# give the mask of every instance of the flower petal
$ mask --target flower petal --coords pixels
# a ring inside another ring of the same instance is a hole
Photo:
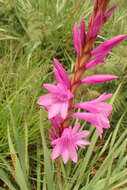
[[[126,38],[127,38],[127,34],[122,34],[124,35],[121,35],[114,37],[109,40],[106,41],[102,43],[94,49],[92,50],[91,55],[95,56],[104,55],[103,57],[107,56],[107,55],[111,49],[119,43]]]
[[[58,138],[58,137],[53,130],[49,130],[50,136],[51,134],[52,139],[54,139]]]
[[[57,86],[50,84],[45,84],[43,85],[45,89],[46,89],[50,92],[53,93],[57,93],[58,91],[58,90]]]
[[[51,119],[50,118],[51,123],[55,129],[58,133],[61,131],[59,126],[55,118],[55,117]]]
[[[109,99],[112,95],[113,94],[109,94],[103,93],[102,95],[95,99],[88,102],[94,103],[92,102],[99,102]]]
[[[94,67],[98,64],[102,62],[104,62],[104,58],[101,56],[96,58],[95,58],[91,60],[91,61],[86,64],[85,69],[90,69]]]
[[[114,75],[110,75],[106,74],[108,75],[99,74],[97,75],[93,75],[88,77],[81,80],[81,83],[92,84],[98,84],[112,80],[119,78],[118,77]]]
[[[72,133],[77,133],[79,128],[80,128],[80,123],[76,123],[74,127],[72,129]]]
[[[51,156],[52,160],[54,160],[58,157],[60,156],[60,152],[61,152],[59,144],[57,144],[53,149]]]
[[[58,114],[59,114],[61,108],[61,104],[53,104],[48,111],[48,119],[50,119],[54,117]]]
[[[81,44],[79,31],[78,26],[76,23],[74,26],[73,40],[73,41],[75,49],[77,52],[77,54],[80,54]]]
[[[59,76],[59,72],[58,71],[55,67],[53,71],[54,73],[55,79],[57,82],[58,83],[64,83],[64,82],[60,75]]]
[[[53,96],[50,92],[49,94],[42,96],[38,99],[36,103],[42,106],[48,106],[54,103]]]
[[[78,159],[77,154],[75,147],[71,144],[69,148],[69,153],[71,160],[75,163],[77,163]]]
[[[78,140],[76,143],[77,145],[83,148],[87,145],[89,145],[91,143],[85,140]]]
[[[60,113],[62,118],[65,119],[67,115],[68,107],[68,103],[63,103],[61,106]]]
[[[112,106],[110,104],[103,102],[94,102],[90,101],[88,102],[84,102],[76,104],[73,106],[76,108],[84,109],[93,113],[103,113],[107,116],[111,114],[112,110]]]
[[[62,158],[65,165],[69,159],[69,153],[67,149],[66,150],[62,152]]]
[[[87,120],[86,121],[91,123],[91,124],[97,128],[98,132],[100,137],[102,137],[103,128],[109,128],[110,126],[108,118],[102,114],[86,113],[82,113],[82,112],[80,113],[74,113],[73,116],[74,118],[78,118],[83,120]]]
[[[76,135],[76,139],[80,139],[84,137],[89,135],[89,131],[85,130],[78,132],[77,137]]]
[[[68,75],[66,71],[60,63],[55,57],[54,59],[54,63],[56,71],[55,72],[55,76],[57,81],[63,84],[69,88],[70,88],[70,81]]]
[[[80,38],[82,47],[83,47],[86,41],[85,27],[85,23],[83,18],[80,23]]]
[[[102,12],[99,12],[95,18],[93,23],[91,24],[90,29],[88,34],[89,38],[93,38],[97,36],[99,34],[103,21],[103,16]]]
[[[115,4],[105,13],[105,20],[106,20],[112,15],[114,11],[117,7]]]

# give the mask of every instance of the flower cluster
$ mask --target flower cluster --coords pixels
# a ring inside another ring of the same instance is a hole
[[[62,155],[63,162],[66,163],[70,158],[73,162],[77,162],[77,151],[78,147],[84,148],[91,143],[84,139],[84,137],[88,136],[89,132],[85,130],[81,131],[78,131],[80,127],[79,123],[75,124],[75,126],[69,126],[64,127],[64,123],[68,118],[69,112],[71,108],[72,113],[69,117],[74,118],[78,118],[84,120],[88,122],[97,129],[100,138],[102,138],[103,130],[105,128],[110,128],[110,123],[108,118],[112,111],[112,106],[104,101],[110,98],[113,95],[104,93],[97,98],[96,99],[78,103],[74,104],[74,98],[76,94],[73,90],[73,88],[78,88],[78,86],[74,87],[74,85],[78,82],[79,85],[88,84],[98,84],[113,80],[119,77],[114,75],[108,74],[98,74],[82,78],[82,74],[86,71],[96,66],[100,63],[104,61],[106,57],[112,49],[114,47],[123,40],[127,38],[127,34],[120,35],[112,38],[102,43],[94,49],[91,40],[94,44],[94,42],[101,29],[103,25],[115,10],[116,6],[115,5],[107,11],[98,11],[94,17],[94,20],[92,17],[89,27],[88,32],[86,32],[85,23],[83,19],[81,20],[79,29],[77,24],[74,25],[74,32],[73,39],[74,47],[76,51],[78,59],[73,77],[73,79],[69,79],[69,76],[66,71],[58,60],[54,58],[54,74],[57,85],[49,84],[44,84],[44,88],[48,91],[48,94],[42,96],[38,99],[37,104],[44,107],[48,113],[48,118],[51,122],[53,129],[49,130],[52,140],[51,144],[53,149],[51,156],[53,160]],[[84,112],[76,112],[76,108],[84,110]],[[97,1],[95,1],[95,6],[97,6]],[[81,69],[84,71],[82,73]]]

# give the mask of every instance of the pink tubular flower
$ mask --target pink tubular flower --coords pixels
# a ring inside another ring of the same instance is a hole
[[[65,128],[62,134],[62,136],[52,141],[53,151],[51,156],[52,160],[54,160],[61,155],[64,163],[66,164],[69,159],[76,163],[78,159],[77,157],[77,153],[76,151],[78,148],[79,147],[85,148],[85,146],[90,144],[91,143],[87,141],[82,139],[84,137],[89,135],[89,132],[85,130],[83,131],[78,132],[80,125],[78,122],[74,127]]]
[[[52,139],[57,139],[58,137],[53,130],[49,130],[49,133]]]
[[[62,83],[63,84],[69,88],[70,88],[70,81],[67,73],[60,63],[55,57],[54,59],[54,63],[55,67],[54,70],[55,78],[58,83]]]
[[[112,95],[113,94],[108,94],[104,93],[97,98],[93,100],[89,101],[90,102],[99,102],[109,99]]]
[[[85,78],[81,80],[81,83],[92,84],[98,84],[102,83],[112,80],[119,78],[117,76],[113,75],[105,74],[107,75],[100,74],[96,74],[98,75],[93,75]]]
[[[127,38],[127,34],[122,34],[124,35],[120,35],[116,37],[112,38],[111,39],[104,42],[98,46],[94,49],[92,50],[91,55],[95,57],[86,64],[85,69],[90,69],[94,67],[98,64],[102,62],[104,62],[105,57],[108,55],[112,48],[116,46],[119,43],[126,38]],[[112,8],[113,10],[113,7]]]
[[[96,56],[97,57],[98,56],[102,56],[103,54],[103,57],[107,56],[109,52],[110,50],[111,52],[111,49],[119,43],[126,38],[127,38],[127,34],[122,34],[124,35],[120,35],[116,37],[111,38],[111,39],[104,42],[94,49],[92,50],[91,54],[92,56]]]
[[[99,34],[103,21],[103,14],[100,12],[96,17],[93,23],[91,24],[89,33],[88,34],[89,38],[93,38],[97,36]]]
[[[48,107],[48,118],[50,119],[58,115],[59,113],[60,115],[64,120],[67,115],[67,113],[69,101],[73,96],[73,95],[67,87],[60,83],[59,82],[56,86],[51,84],[45,84],[44,87],[45,88],[51,93],[46,94],[48,95],[41,96],[37,102],[37,104],[42,105],[40,106]]]
[[[79,31],[78,26],[76,23],[74,26],[74,32],[73,41],[75,49],[77,52],[77,54],[80,54],[81,46],[80,35]]]
[[[104,62],[104,58],[101,56],[96,58],[95,58],[91,60],[91,61],[86,64],[85,69],[90,69],[94,67],[98,64],[102,62]]]
[[[83,19],[82,18],[80,25],[80,29],[79,29],[77,24],[74,25],[73,39],[73,43],[76,51],[78,55],[79,53],[80,55],[81,48],[84,46],[86,38],[85,29],[85,23]]]
[[[108,55],[112,48],[116,46],[119,43],[126,38],[127,38],[127,34],[122,34],[124,35],[120,35],[116,37],[112,38],[111,39],[106,41],[102,43],[94,49],[91,51],[91,55],[94,57],[86,64],[85,69],[90,69],[94,67],[98,64],[102,62],[104,62],[105,57]],[[113,7],[112,8],[113,10]]]
[[[89,122],[97,128],[100,138],[101,136],[102,138],[103,128],[109,128],[110,126],[109,122],[108,117],[111,113],[112,111],[112,106],[109,104],[101,101],[108,99],[113,95],[111,94],[106,94],[104,93],[99,97],[94,100],[85,102],[78,103],[74,105],[75,108],[79,108],[84,109],[90,112],[91,113],[77,113],[73,114],[74,119],[75,118],[79,118],[85,120]]]
[[[104,19],[107,20],[112,14],[117,7],[115,4],[105,13]]]
[[[102,138],[103,128],[110,128],[110,124],[108,119],[107,116],[102,113],[86,113],[80,112],[82,113],[76,113],[72,115],[74,116],[72,117],[77,118],[88,121],[89,122],[94,126],[97,128],[98,133],[100,137],[101,138]]]
[[[109,116],[111,114],[112,110],[112,106],[109,104],[101,101],[108,99],[113,95],[111,94],[104,94],[106,93],[103,94],[99,97],[91,101],[89,101],[78,103],[74,105],[75,108],[79,108],[84,109],[93,113],[104,113],[104,115]]]
[[[85,23],[83,18],[80,23],[80,36],[81,46],[83,47],[86,41],[86,37],[85,28]]]
[[[51,119],[50,118],[51,123],[55,130],[59,133],[61,132],[61,128],[59,127],[61,122],[62,122],[62,118],[59,117],[59,115],[56,115],[56,116]]]

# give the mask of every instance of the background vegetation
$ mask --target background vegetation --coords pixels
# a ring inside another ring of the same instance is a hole
[[[79,161],[76,165],[70,162],[65,166],[61,161],[62,181],[62,186],[58,186],[56,175],[55,163],[50,160],[51,146],[50,148],[48,129],[51,125],[47,120],[47,116],[46,112],[36,105],[36,101],[40,95],[46,92],[41,88],[43,83],[52,82],[53,78],[52,68],[53,68],[52,60],[54,56],[60,60],[71,75],[75,61],[75,54],[72,42],[73,23],[81,21],[79,20],[84,17],[87,25],[88,18],[92,10],[92,0],[21,0],[0,0],[0,103],[0,175],[0,190],[55,190],[59,189],[70,190],[117,190],[115,189],[127,190],[127,105],[127,82],[125,78],[127,71],[127,42],[126,40],[116,47],[107,58],[107,64],[102,64],[86,74],[97,73],[108,73],[121,76],[119,80],[108,83],[102,85],[83,87],[78,94],[77,99],[91,99],[96,97],[103,92],[110,92],[115,94],[110,102],[114,108],[111,118],[111,129],[105,131],[103,140],[100,140],[93,127],[90,128],[91,132],[90,138],[91,144],[86,150],[79,150]],[[97,40],[97,44],[116,35],[127,33],[127,0],[112,0],[111,5],[114,1],[118,6],[116,11],[104,27],[100,35]]]

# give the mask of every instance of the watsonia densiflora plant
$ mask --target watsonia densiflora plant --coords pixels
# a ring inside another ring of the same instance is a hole
[[[116,190],[117,188],[121,190],[126,190],[127,177],[126,176],[127,171],[126,166],[127,159],[126,152],[127,139],[126,120],[126,111],[123,107],[122,110],[119,110],[119,118],[116,112],[116,125],[112,124],[111,130],[106,130],[102,140],[98,140],[98,135],[94,126],[89,128],[90,133],[88,137],[90,144],[86,149],[79,149],[78,154],[78,162],[74,164],[70,160],[65,166],[61,159],[60,168],[62,177],[62,181],[63,189],[68,190],[93,190]],[[14,168],[9,159],[4,158],[1,153],[0,160],[1,167],[0,170],[0,179],[7,185],[0,189],[9,189],[13,190],[24,189],[28,190],[35,189],[40,190],[44,189],[49,190],[54,190],[58,189],[58,181],[55,176],[56,172],[54,165],[55,162],[51,162],[50,157],[50,147],[46,145],[45,137],[43,129],[47,127],[47,122],[45,125],[45,117],[42,113],[42,110],[35,115],[31,115],[28,109],[27,113],[33,118],[40,113],[40,126],[43,148],[38,143],[37,148],[37,153],[33,153],[34,146],[29,146],[31,143],[29,137],[29,124],[30,128],[34,127],[38,130],[37,126],[29,123],[31,122],[25,120],[25,126],[17,124],[17,115],[19,110],[16,111],[13,107],[12,109],[10,102],[7,102],[8,108],[9,108],[7,113],[3,114],[5,119],[9,111],[11,119],[10,129],[13,127],[15,133],[14,134],[15,139],[11,139],[12,130],[8,131],[8,141],[10,152],[12,159]],[[122,88],[124,89],[125,80],[115,80],[119,85],[115,92],[111,98],[110,104],[116,103],[117,97],[121,98],[122,94],[119,93]],[[22,129],[25,128],[24,138],[20,135],[17,134],[17,126],[21,127]],[[122,13],[120,16],[118,13],[120,8],[118,8],[114,17],[116,22],[118,16],[123,20]],[[22,99],[14,102],[18,104],[24,102],[24,98],[21,93]],[[26,97],[25,89],[28,89],[28,84],[21,90]],[[36,72],[39,76],[39,72],[36,71],[35,73],[29,72],[34,75],[32,75],[32,82]],[[85,125],[85,121],[82,121],[81,129],[82,131]],[[22,64],[16,60],[19,70]],[[34,131],[32,136],[37,136],[38,140],[40,144],[40,140]],[[109,26],[107,33],[112,35],[111,31]],[[113,63],[104,64],[110,68]],[[34,102],[31,102],[29,98],[29,104],[34,106]],[[42,2],[48,2],[43,0],[41,1],[35,2],[35,4]],[[85,8],[88,1],[85,1],[84,8]],[[100,63],[100,67],[97,66],[96,68],[102,68]],[[121,33],[118,29],[116,33]],[[27,74],[27,79],[31,76]],[[50,76],[45,74],[45,78]],[[30,79],[29,84],[33,84]],[[34,93],[37,90],[33,88]],[[37,66],[34,61],[33,65]],[[92,85],[90,86],[97,88],[98,86],[96,87]],[[33,122],[38,124],[36,120]],[[48,16],[47,9],[45,9],[47,14]],[[6,45],[6,50],[9,49]],[[24,70],[26,65],[23,65]],[[82,85],[83,88],[87,85]],[[105,92],[102,87],[102,92]],[[1,111],[4,111],[3,106]],[[51,52],[46,56],[48,57]],[[79,0],[74,2],[80,2]],[[112,18],[109,20],[112,22]],[[115,24],[112,26],[115,28]],[[77,108],[75,112],[77,114]],[[3,125],[3,129],[6,125]],[[29,147],[29,153],[28,150],[28,145]],[[53,36],[54,40],[56,38]],[[92,69],[90,71],[94,72]],[[7,155],[9,153],[6,151]],[[40,71],[40,68],[37,69]],[[29,0],[26,2],[30,2]],[[23,1],[24,3],[27,1]],[[7,73],[5,76],[7,77]],[[38,92],[34,94],[36,95]],[[28,105],[28,97],[27,100]],[[33,101],[36,99],[35,97]],[[17,97],[17,90],[16,95]]]
[[[76,59],[73,75],[71,79],[60,63],[55,57],[54,62],[54,71],[55,79],[57,83],[56,85],[50,84],[45,84],[44,87],[49,93],[46,95],[40,97],[37,103],[42,106],[47,110],[48,114],[48,118],[51,122],[53,129],[49,130],[51,137],[52,153],[51,157],[53,161],[60,156],[61,156],[64,163],[66,164],[69,159],[76,163],[78,161],[77,150],[79,147],[84,148],[89,145],[93,141],[89,142],[83,138],[89,135],[89,131],[85,130],[79,131],[80,123],[76,123],[73,127],[70,125],[70,121],[74,118],[78,118],[86,121],[90,123],[95,126],[101,139],[102,138],[103,130],[105,128],[110,128],[110,123],[108,118],[112,111],[112,106],[104,101],[110,98],[113,95],[111,94],[104,93],[96,99],[85,102],[80,102],[75,104],[74,100],[76,96],[77,91],[80,86],[84,84],[98,84],[119,78],[118,77],[110,74],[98,74],[82,78],[83,74],[94,67],[95,67],[102,62],[104,62],[109,53],[112,49],[114,47],[123,40],[127,38],[127,34],[123,34],[112,38],[102,43],[95,48],[94,45],[97,37],[103,25],[105,24],[116,8],[115,4],[109,9],[107,10],[109,0],[94,0],[94,6],[93,13],[89,20],[88,29],[86,29],[84,19],[81,20],[79,29],[77,24],[74,25],[73,43],[77,54]],[[59,165],[57,160],[57,164],[58,182],[60,185],[61,181]],[[79,108],[85,110],[85,112],[76,112],[76,108]]]
[[[70,126],[70,121],[74,118],[78,118],[86,121],[90,123],[95,126],[97,130],[100,137],[102,138],[103,128],[110,128],[110,123],[108,117],[112,111],[112,106],[104,101],[110,98],[113,95],[104,93],[96,99],[85,102],[75,103],[74,100],[78,89],[80,85],[87,84],[98,84],[119,78],[117,76],[109,74],[98,74],[82,78],[83,74],[89,70],[96,66],[102,62],[104,62],[109,53],[112,49],[114,47],[123,40],[127,38],[127,34],[123,34],[112,38],[102,43],[95,48],[94,45],[97,37],[102,27],[117,7],[114,4],[110,9],[106,10],[109,2],[108,0],[94,0],[94,6],[93,13],[89,20],[88,30],[86,29],[84,19],[81,20],[79,29],[77,24],[74,25],[74,29],[73,40],[75,49],[77,54],[75,66],[72,78],[70,79],[67,73],[57,59],[54,59],[54,71],[55,79],[57,83],[56,85],[50,84],[44,84],[44,88],[49,92],[48,94],[40,97],[37,103],[42,106],[47,110],[48,114],[48,118],[51,122],[54,129],[49,131],[52,138],[51,142],[53,150],[51,157],[53,160],[60,156],[61,156],[65,164],[70,159],[74,162],[78,162],[77,151],[78,147],[84,148],[91,143],[83,139],[84,137],[89,135],[88,130],[78,131],[80,127],[80,123],[76,123],[74,127]],[[80,112],[76,113],[76,108],[79,108],[85,110],[85,112]]]

